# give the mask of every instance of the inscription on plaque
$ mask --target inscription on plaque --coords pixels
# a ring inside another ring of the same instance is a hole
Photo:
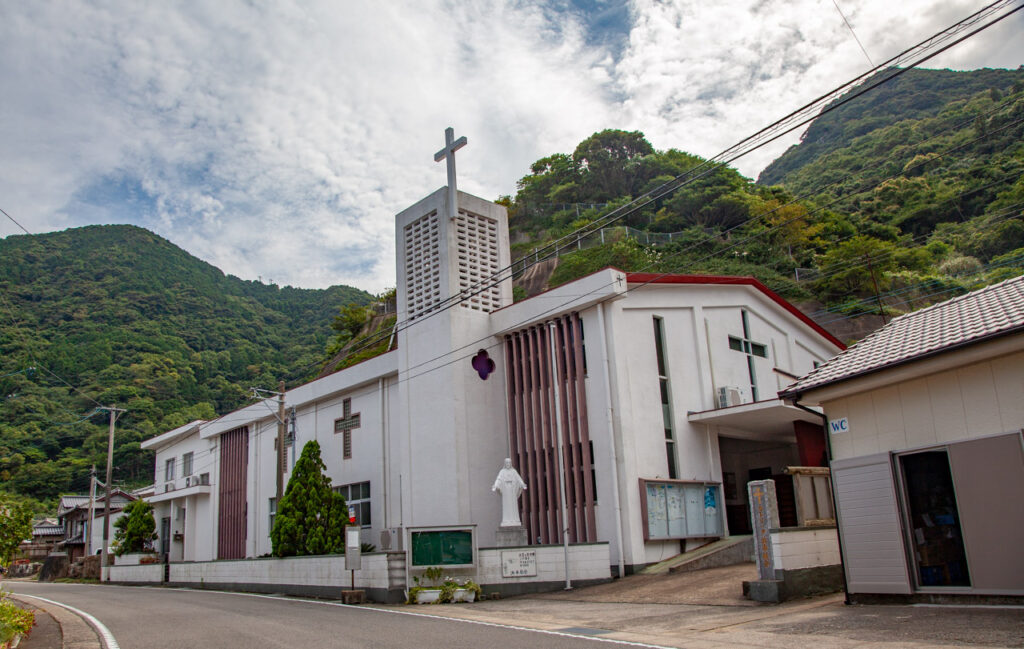
[[[537,576],[537,556],[535,550],[524,550],[520,551],[501,551],[502,573],[502,577],[532,577]]]

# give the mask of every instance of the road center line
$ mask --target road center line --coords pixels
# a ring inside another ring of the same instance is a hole
[[[98,634],[106,649],[120,649],[119,645],[113,635],[107,627],[94,616],[86,612],[69,605],[39,596],[18,593],[19,596],[29,597],[64,608],[78,615],[88,622]]]

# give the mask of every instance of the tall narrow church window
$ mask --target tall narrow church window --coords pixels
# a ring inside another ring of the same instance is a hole
[[[672,424],[671,393],[667,371],[663,320],[659,317],[653,317],[655,344],[663,420],[668,468],[669,479],[677,479],[677,473],[674,432]]]
[[[759,400],[754,357],[768,358],[767,348],[766,344],[754,342],[751,338],[747,310],[741,310],[743,337],[729,336],[729,345],[730,349],[746,354],[751,393],[751,399],[755,402]]]

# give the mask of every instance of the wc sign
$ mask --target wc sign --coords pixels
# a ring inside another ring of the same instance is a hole
[[[829,420],[829,429],[832,435],[849,432],[850,428],[847,416],[839,419]]]

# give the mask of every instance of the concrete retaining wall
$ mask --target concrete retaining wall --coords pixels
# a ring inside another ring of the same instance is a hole
[[[340,599],[342,591],[352,588],[352,573],[345,569],[345,555],[325,555],[309,557],[269,558],[170,563],[168,584],[198,588],[301,595]],[[459,579],[471,578],[482,586],[485,592],[509,595],[563,588],[565,581],[565,559],[563,547],[550,545],[510,548],[479,548],[477,566],[447,571]],[[380,552],[361,555],[361,569],[355,572],[355,588],[365,590],[368,598],[374,601],[392,603],[404,601],[406,586],[406,554],[402,552]],[[611,580],[609,547],[607,542],[569,546],[569,571],[574,585],[586,585]],[[164,569],[163,564],[114,566],[110,568],[110,581],[123,583],[161,583]],[[528,550],[537,553],[537,575],[526,577],[502,577],[502,552]],[[413,576],[422,573],[421,569],[409,571]]]
[[[800,528],[783,528],[770,531],[775,579],[750,581],[743,584],[745,596],[756,601],[779,602],[789,599],[839,591],[843,589],[843,576],[836,527],[804,527]]]
[[[109,576],[109,581],[120,583],[158,583],[162,582],[164,569],[164,564],[144,564],[138,565],[107,566],[103,570],[103,581],[107,581]]]
[[[565,588],[565,555],[563,545],[530,546],[495,548],[481,548],[478,553],[479,563],[474,580],[483,587],[485,594],[498,593],[509,595]],[[579,586],[599,583],[611,580],[610,551],[608,543],[594,543],[569,546],[569,572],[573,584]],[[529,577],[503,577],[502,572],[501,552],[533,550],[537,553],[537,575]]]
[[[794,570],[841,564],[836,527],[826,528],[801,528],[772,530],[770,534],[775,570]]]

